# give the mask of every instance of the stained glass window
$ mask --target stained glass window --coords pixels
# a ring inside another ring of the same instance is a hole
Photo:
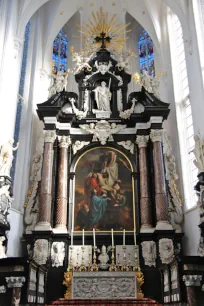
[[[26,73],[27,62],[28,52],[28,48],[30,33],[31,22],[29,21],[26,26],[24,38],[24,42],[23,53],[21,68],[20,81],[18,92],[18,98],[16,116],[15,123],[14,138],[15,146],[19,140],[20,132],[20,128],[22,112],[23,104],[24,89]],[[11,171],[12,182],[14,182],[15,171],[16,167],[17,151],[15,151],[13,155],[14,155],[13,163]]]
[[[153,44],[153,42],[151,38],[145,30],[143,29],[141,35],[140,33],[140,38],[138,44],[138,50],[140,65],[140,69],[141,77],[143,74],[143,70],[147,70],[152,77],[156,76],[155,75],[154,55]]]
[[[65,72],[67,71],[67,67],[68,49],[68,43],[67,36],[64,31],[65,30],[60,30],[53,43],[53,55],[52,53],[53,68],[52,70],[55,75],[58,72],[56,71],[61,71]]]

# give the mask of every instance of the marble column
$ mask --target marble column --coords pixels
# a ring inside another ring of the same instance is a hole
[[[18,276],[16,277],[12,276],[10,277],[6,277],[7,287],[9,288],[13,288],[12,297],[12,301],[11,306],[16,306],[20,305],[21,293],[21,289],[26,279],[22,276]]]
[[[157,220],[156,229],[161,230],[172,230],[173,228],[171,224],[169,223],[168,218],[169,220],[168,213],[168,206],[166,190],[165,177],[164,169],[164,165],[162,149],[162,130],[151,130],[150,137],[153,143],[153,151],[154,169],[155,191],[156,218]]]
[[[56,214],[55,227],[54,231],[61,232],[67,232],[67,203],[67,199],[68,195],[67,195],[68,173],[68,148],[71,143],[71,141],[70,136],[62,136],[61,135],[59,144],[60,150],[59,164],[58,171],[58,188],[57,193]]]
[[[202,276],[200,275],[184,275],[183,278],[183,280],[186,286],[187,294],[187,298],[188,306],[197,306],[195,290],[195,287],[199,287],[201,284]]]
[[[56,132],[54,131],[45,131],[45,142],[44,146],[43,163],[42,168],[41,183],[40,187],[39,208],[39,221],[35,227],[35,230],[51,230],[51,215],[52,193],[52,180],[53,158],[53,144],[56,138]]]
[[[149,192],[148,175],[147,154],[147,145],[149,138],[149,136],[145,136],[141,135],[143,136],[137,136],[136,143],[138,144],[139,150],[139,158],[140,178],[140,205],[141,223],[141,227],[140,232],[145,232],[152,231],[152,205],[150,196]]]

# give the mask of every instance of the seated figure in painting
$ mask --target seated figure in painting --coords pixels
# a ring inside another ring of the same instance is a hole
[[[93,227],[97,228],[97,225],[102,218],[103,218],[108,205],[108,200],[110,200],[111,199],[107,198],[107,194],[105,192],[102,196],[98,196],[97,193],[97,192],[94,188],[92,191],[92,193],[90,206],[89,215],[88,213],[87,227]]]

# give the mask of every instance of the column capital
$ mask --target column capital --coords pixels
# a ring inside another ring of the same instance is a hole
[[[45,139],[45,143],[51,143],[53,144],[56,138],[56,131],[54,130],[46,130],[44,131]]]
[[[24,282],[26,281],[25,277],[21,276],[15,277],[16,276],[12,276],[10,277],[6,277],[6,281],[8,284],[7,283],[8,288],[20,288],[22,287]]]
[[[196,286],[199,287],[201,285],[202,275],[183,275],[183,280],[185,283],[186,287]]]
[[[147,144],[149,140],[149,136],[147,135],[138,135],[136,139],[136,143],[138,144],[139,148],[143,147],[147,147]]]
[[[160,142],[162,141],[163,131],[164,130],[158,130],[152,129],[150,133],[150,137],[153,143],[154,142]]]
[[[59,147],[61,148],[65,148],[67,149],[71,144],[71,140],[70,136],[66,136],[62,135],[64,136],[58,136],[59,142]]]

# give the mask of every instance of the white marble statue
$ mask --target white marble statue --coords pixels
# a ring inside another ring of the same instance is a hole
[[[172,239],[164,238],[163,238],[159,240],[159,251],[161,262],[164,264],[168,264],[172,262],[175,257],[174,254],[174,247]]]
[[[52,96],[56,94],[55,79],[57,77],[51,76],[51,80],[50,85],[48,89],[48,93],[49,91],[48,95],[48,99],[52,97]]]
[[[121,70],[125,70],[123,71],[128,72],[130,71],[129,59],[129,56],[126,56],[126,60],[123,55],[123,54],[120,55],[117,65],[115,66],[119,68],[117,69],[121,71]]]
[[[37,264],[41,265],[46,264],[49,254],[49,245],[48,240],[44,239],[39,239],[35,241],[34,248],[33,258]]]
[[[58,71],[57,73],[56,80],[55,84],[56,92],[60,92],[63,91],[65,84],[65,78],[68,76],[65,76],[63,71]]]
[[[11,207],[12,202],[13,198],[10,195],[10,185],[3,185],[0,189],[0,212],[4,217],[5,215],[4,222],[7,223],[7,219],[8,211]]]
[[[195,145],[195,146],[192,152],[194,153],[195,157],[194,163],[197,168],[198,168],[199,172],[204,172],[204,142],[200,135],[194,135]]]
[[[3,242],[6,240],[4,236],[1,236],[0,239],[0,259],[5,258],[7,258],[6,252],[6,248],[7,247],[3,246]]]
[[[141,243],[142,249],[142,257],[143,255],[145,265],[150,266],[156,266],[156,243],[153,241],[144,241]]]
[[[144,70],[142,71],[143,75],[141,82],[141,84],[149,93],[153,93],[152,83],[153,79],[152,76],[150,76],[147,70]]]
[[[13,147],[14,142],[13,138],[6,143],[1,146],[0,151],[0,176],[2,175],[10,177],[10,170],[12,166],[13,156],[13,152],[17,150],[19,146],[19,143],[17,143],[16,147]]]
[[[178,176],[176,170],[176,165],[175,158],[173,154],[169,136],[168,136],[166,131],[164,129],[163,134],[163,150],[165,167],[165,171],[168,188],[169,195],[168,198],[168,210],[170,222],[175,230],[178,232],[182,232],[181,225],[183,221],[183,209],[181,199],[180,199],[178,190],[175,182],[178,178]]]
[[[89,144],[91,142],[84,141],[78,141],[80,140],[75,141],[75,142],[72,146],[74,156],[76,154],[78,150],[80,150],[85,146]]]
[[[72,61],[76,62],[75,74],[79,73],[83,68],[85,68],[89,71],[91,71],[92,67],[88,64],[88,62],[90,59],[89,57],[85,57],[78,53],[79,52],[74,52],[72,55]]]
[[[58,267],[63,266],[64,259],[65,257],[65,243],[63,242],[53,242],[51,250],[51,257],[52,263],[52,267]]]
[[[109,257],[106,251],[106,247],[103,245],[101,249],[101,253],[98,257],[99,262],[100,260],[100,265],[99,265],[101,269],[107,269],[108,267],[108,266],[107,262],[109,261]]]
[[[100,85],[98,86],[93,90],[95,94],[95,98],[97,105],[98,110],[111,112],[110,106],[111,94],[110,89],[106,86],[106,82],[102,81],[101,83],[101,87]]]
[[[41,172],[43,159],[44,141],[44,135],[43,132],[39,139],[36,146],[36,151],[34,156],[33,161],[30,179],[31,183],[29,184],[31,185],[30,189],[28,193],[28,197],[25,204],[26,208],[25,207],[24,221],[26,225],[26,230],[25,228],[26,233],[32,233],[32,229],[33,231],[38,221],[39,209],[39,199],[38,195],[39,187],[41,179]]]

